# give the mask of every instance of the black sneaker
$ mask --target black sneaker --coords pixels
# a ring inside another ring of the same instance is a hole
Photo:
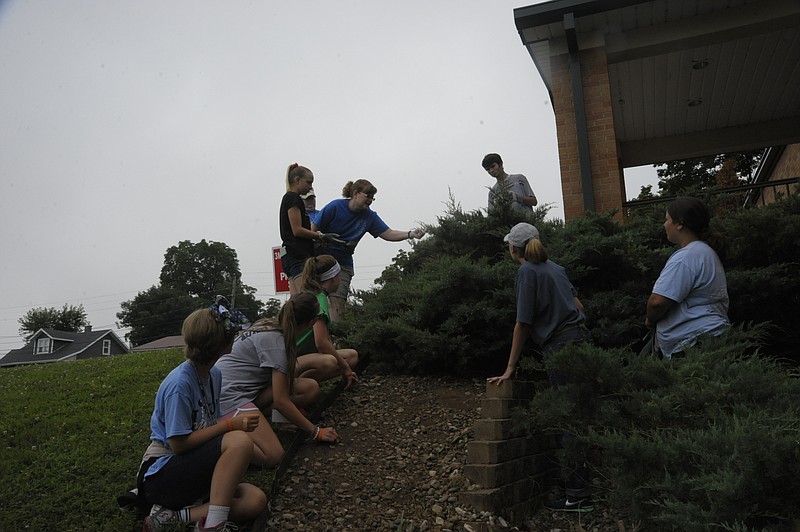
[[[544,504],[545,508],[556,511],[580,513],[590,512],[594,509],[593,504],[590,498],[579,498],[571,499],[567,497],[546,501]]]

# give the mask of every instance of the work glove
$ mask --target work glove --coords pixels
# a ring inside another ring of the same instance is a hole
[[[346,242],[344,240],[340,239],[340,235],[336,233],[324,233],[320,232],[319,237],[322,242],[329,244],[334,243],[342,245],[346,245]]]

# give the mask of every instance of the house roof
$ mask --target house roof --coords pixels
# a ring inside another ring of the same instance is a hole
[[[515,25],[552,97],[551,59],[574,50],[605,49],[614,123],[623,168],[679,159],[800,142],[800,18],[800,3],[796,0],[556,0],[514,9]]]
[[[128,352],[128,348],[112,330],[96,330],[85,332],[70,332],[51,329],[39,329],[24,347],[9,351],[0,361],[0,366],[11,366],[28,364],[47,363],[70,359],[73,359],[101,340],[109,339],[116,343]],[[52,339],[54,343],[63,344],[57,346],[54,351],[48,354],[35,354],[37,340],[46,337]]]
[[[139,345],[131,349],[132,352],[138,352],[174,348],[182,348],[186,345],[182,335],[177,335],[175,336],[167,336],[154,341]]]

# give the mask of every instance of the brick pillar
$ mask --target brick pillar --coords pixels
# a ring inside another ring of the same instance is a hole
[[[581,51],[581,67],[589,145],[590,160],[596,212],[602,213],[614,208],[620,209],[626,198],[622,170],[619,161],[618,146],[615,134],[606,56],[603,47]],[[552,76],[552,95],[556,120],[565,221],[585,215],[585,209],[583,204],[581,175],[572,87],[569,68],[569,56],[565,54],[551,57],[550,61]]]
[[[550,478],[557,473],[548,454],[558,444],[553,436],[540,435],[529,437],[514,431],[510,420],[512,408],[529,402],[534,392],[534,383],[521,381],[507,381],[500,386],[487,383],[485,396],[482,401],[481,418],[476,421],[474,427],[474,441],[469,442],[464,474],[472,483],[474,488],[459,495],[461,502],[469,505],[480,511],[487,511],[503,516],[513,523],[520,524],[531,511],[549,485]]]

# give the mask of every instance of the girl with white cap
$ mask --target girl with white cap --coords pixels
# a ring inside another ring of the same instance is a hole
[[[591,332],[584,326],[585,318],[582,304],[576,296],[576,291],[567,276],[564,268],[548,259],[548,254],[540,239],[538,230],[529,223],[518,223],[504,238],[512,259],[520,265],[515,282],[517,310],[511,350],[506,370],[502,375],[488,378],[489,382],[499,385],[512,378],[523,348],[529,337],[538,345],[545,360],[568,344],[592,341]],[[581,453],[572,457],[569,467],[565,468],[566,483],[565,488],[566,496],[546,501],[544,506],[552,510],[568,512],[587,512],[593,510],[588,472]],[[548,369],[548,379],[553,386],[561,386],[569,382],[565,375]],[[570,436],[563,435],[563,440],[574,439]]]

